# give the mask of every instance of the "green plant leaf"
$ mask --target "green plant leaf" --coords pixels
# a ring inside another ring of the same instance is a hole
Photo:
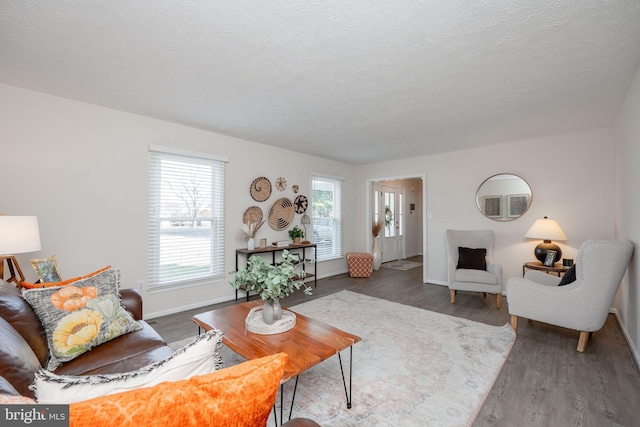
[[[229,273],[236,276],[234,280],[229,282],[232,287],[236,289],[244,287],[249,291],[257,292],[262,299],[270,302],[290,295],[294,290],[304,288],[305,294],[311,294],[311,289],[302,280],[293,278],[301,278],[305,277],[305,272],[301,269],[296,272],[296,268],[303,266],[307,261],[305,260],[301,261],[295,256],[285,249],[282,253],[282,260],[272,265],[259,256],[253,256],[249,257],[246,267]]]

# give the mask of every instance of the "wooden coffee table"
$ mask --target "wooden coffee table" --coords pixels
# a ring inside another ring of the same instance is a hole
[[[281,334],[267,335],[256,334],[246,331],[245,320],[251,308],[262,304],[262,300],[258,300],[238,304],[198,314],[192,317],[192,321],[205,330],[218,329],[223,332],[223,343],[237,353],[249,360],[284,352],[289,356],[281,384],[281,400],[282,398],[282,385],[291,378],[296,378],[291,406],[292,409],[299,374],[327,359],[337,354],[341,370],[347,403],[347,408],[351,408],[352,345],[362,340],[358,336],[348,333],[317,320],[309,318],[290,310],[296,314],[296,325],[290,330]],[[349,367],[349,382],[348,391],[345,377],[340,352],[348,348],[350,349]],[[282,419],[282,399],[281,401],[281,421]]]

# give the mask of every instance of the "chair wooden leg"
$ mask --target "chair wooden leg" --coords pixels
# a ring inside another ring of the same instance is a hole
[[[577,349],[578,352],[584,352],[586,348],[590,333],[585,331],[581,331],[580,334]]]
[[[512,315],[511,318],[511,325],[514,331],[518,331],[517,330],[518,317],[516,315]]]
[[[502,299],[502,294],[498,292],[496,301],[497,309],[501,309]]]
[[[450,302],[453,304],[455,301],[455,295],[456,291],[454,290],[450,290]]]

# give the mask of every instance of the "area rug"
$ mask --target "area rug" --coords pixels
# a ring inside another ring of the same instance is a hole
[[[382,264],[381,267],[386,268],[404,271],[423,265],[421,262],[416,262],[404,260],[396,260],[388,262]]]
[[[323,426],[468,426],[472,424],[509,353],[515,339],[515,334],[509,325],[497,327],[432,312],[347,291],[341,292],[291,307],[296,312],[325,322],[361,337],[362,341],[353,346],[353,359],[352,408],[348,410],[337,355],[300,374],[292,416],[311,418]],[[225,365],[229,366],[242,362],[243,358],[223,345],[221,352]],[[285,384],[284,400],[287,414],[293,388],[293,380]],[[348,377],[349,350],[342,352],[342,360]],[[274,421],[271,415],[268,426],[274,426]]]

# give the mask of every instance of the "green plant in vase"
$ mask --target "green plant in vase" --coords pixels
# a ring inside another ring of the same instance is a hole
[[[296,225],[296,226],[289,230],[289,238],[292,240],[295,245],[299,245],[300,243],[300,238],[301,240],[304,236],[304,232],[301,228]]]
[[[281,318],[280,299],[288,296],[296,290],[302,289],[306,295],[310,295],[312,290],[303,281],[306,271],[296,268],[307,261],[300,261],[298,257],[285,249],[282,253],[282,261],[273,265],[269,263],[259,256],[250,256],[246,267],[229,273],[235,275],[235,279],[229,283],[235,289],[243,289],[247,292],[256,292],[265,303],[263,310],[264,323],[270,324]],[[273,319],[266,317],[266,313],[273,313]]]
[[[300,244],[300,239],[304,237],[304,231],[297,226],[294,226],[293,228],[288,231],[289,236],[294,242],[294,244]]]

